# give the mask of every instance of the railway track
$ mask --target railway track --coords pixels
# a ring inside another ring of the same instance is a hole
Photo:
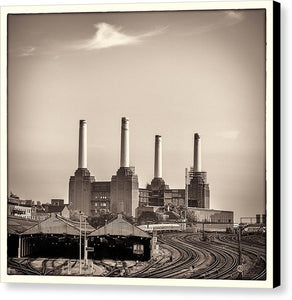
[[[238,261],[237,254],[235,251],[230,251],[230,249],[226,249],[215,245],[213,243],[202,241],[197,236],[191,235],[185,237],[186,241],[192,245],[197,249],[201,249],[203,251],[211,254],[214,258],[214,263],[204,267],[195,272],[190,278],[202,279],[200,278],[211,279],[228,279],[233,276],[234,273],[237,272],[236,269]]]
[[[254,268],[259,270],[254,275],[252,270],[247,274],[249,278],[247,279],[256,280],[266,280],[266,251],[265,244],[263,239],[260,239],[258,243],[259,236],[252,236],[252,244],[249,239],[242,239],[242,253],[248,257],[252,260],[256,262]],[[219,235],[216,240],[217,243],[221,243],[225,244],[228,243],[230,248],[237,249],[238,247],[238,243],[237,236],[233,235],[232,236],[224,235]]]
[[[30,260],[26,258],[20,261],[14,260],[16,259],[9,258],[8,261],[8,267],[13,269],[20,274],[27,275],[41,275],[41,272],[33,267]]]
[[[147,263],[138,265],[134,264],[129,268],[125,262],[114,265],[107,264],[100,261],[93,261],[94,265],[102,266],[105,271],[101,276],[112,277],[119,277],[123,276],[145,278],[181,278],[204,279],[237,279],[239,273],[237,272],[238,260],[238,243],[236,235],[228,234],[208,234],[210,240],[201,240],[201,234],[179,233],[174,234],[172,233],[159,237],[158,240],[165,255],[152,259]],[[244,271],[246,276],[242,279],[253,280],[266,280],[266,250],[264,237],[248,236],[242,238],[242,256],[247,267]],[[70,269],[76,268],[77,258],[71,266],[72,261],[65,259],[33,259],[29,258],[15,259],[12,258],[8,260],[8,267],[14,270],[17,274],[49,276],[56,275],[67,275],[64,271],[66,267],[69,268],[68,264],[70,261]]]
[[[68,261],[66,259],[65,261],[60,263],[56,266],[55,264],[57,260],[58,259],[44,259],[41,263],[39,259],[25,258],[20,260],[11,258],[9,258],[8,261],[8,267],[13,269],[18,273],[24,275],[40,275],[44,276],[51,275],[60,275],[62,269],[67,265],[68,265]],[[35,266],[36,263],[40,263],[42,264],[38,267]],[[51,266],[48,265],[50,264]]]
[[[225,235],[221,235],[217,238],[212,237],[212,242],[199,240],[200,235],[189,234],[166,235],[159,239],[161,246],[166,248],[173,253],[179,253],[171,263],[163,263],[159,264],[152,262],[145,268],[131,275],[131,277],[170,278],[182,278],[205,279],[236,279],[239,274],[237,270],[238,262],[238,248],[236,236]],[[260,250],[261,253],[260,259],[265,263],[265,247],[263,242],[255,243],[251,246],[249,240],[243,242],[243,254],[246,259],[254,260]],[[265,268],[248,278],[254,280],[264,280],[266,275]],[[189,268],[195,265],[195,271],[190,273]]]
[[[163,247],[169,247],[173,248],[172,252],[173,254],[175,250],[179,253],[178,257],[171,262],[171,264],[161,265],[157,268],[151,271],[151,278],[172,278],[179,277],[183,275],[187,272],[189,268],[197,259],[198,254],[190,249],[190,247],[182,247],[179,242],[175,237],[165,238],[158,240],[162,243]],[[142,277],[146,277],[143,274]],[[174,256],[174,254],[171,255]]]

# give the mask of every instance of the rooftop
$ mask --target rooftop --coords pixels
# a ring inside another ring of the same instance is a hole
[[[117,217],[107,224],[103,226],[100,227],[94,231],[89,234],[89,236],[102,236],[106,235],[119,236],[136,236],[140,237],[151,238],[151,236],[144,231],[133,225],[124,219],[122,215],[120,213]]]
[[[22,233],[23,235],[34,234],[58,234],[79,235],[80,233],[80,224],[79,222],[75,222],[69,219],[60,216],[56,214],[52,213],[50,217],[45,220],[40,222],[34,226],[23,232]],[[95,229],[87,223],[86,224],[86,231],[87,233],[91,232]],[[83,235],[85,231],[85,221],[81,222],[81,231]]]

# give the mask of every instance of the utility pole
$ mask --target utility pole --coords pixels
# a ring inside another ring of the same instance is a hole
[[[19,235],[18,238],[18,258],[22,257],[21,256],[21,249],[22,251],[21,246],[22,242],[21,235]]]
[[[81,263],[82,265],[81,256],[82,245],[81,247],[82,239],[81,223],[82,214],[80,210],[80,226],[79,230],[80,228],[79,237],[79,272],[81,276],[82,270],[82,268]]]
[[[242,279],[242,253],[241,236],[242,227],[240,226],[239,225],[238,232],[238,251],[239,255],[238,262],[238,268],[239,274],[238,279]]]
[[[87,246],[86,231],[86,220],[87,216],[85,215],[84,214],[85,226],[84,231],[85,229],[84,236],[84,265],[86,268],[87,264],[87,249],[86,251]]]

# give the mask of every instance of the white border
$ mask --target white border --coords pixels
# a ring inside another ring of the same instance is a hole
[[[185,3],[163,3],[117,4],[81,5],[35,6],[11,6],[1,7],[1,112],[1,153],[0,168],[1,180],[0,184],[1,198],[1,281],[6,282],[72,284],[131,285],[172,286],[213,287],[269,288],[273,288],[273,1],[259,1],[245,2],[242,1],[238,2],[207,2]],[[16,14],[27,13],[45,13],[96,12],[117,11],[121,12],[130,11],[156,11],[165,10],[169,11],[180,10],[204,10],[227,9],[266,9],[266,40],[267,44],[266,51],[266,169],[267,191],[267,253],[266,257],[267,263],[267,281],[213,280],[177,279],[151,279],[129,278],[115,278],[105,277],[101,278],[93,277],[49,276],[7,275],[7,204],[7,102],[7,76],[6,72],[7,66],[7,14],[12,13]]]

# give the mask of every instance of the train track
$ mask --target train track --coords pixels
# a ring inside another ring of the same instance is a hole
[[[59,260],[55,259],[44,259],[39,267],[34,266],[33,264],[40,263],[40,259],[24,258],[20,260],[18,259],[9,258],[8,261],[8,267],[14,269],[18,274],[27,275],[40,275],[44,276],[51,275],[60,275],[62,268],[69,264],[67,260],[64,260],[66,261],[59,263],[56,267],[55,263]],[[49,266],[49,262],[50,264],[52,266]]]
[[[237,270],[238,262],[238,248],[236,236],[225,235],[221,235],[217,238],[213,237],[212,242],[199,240],[200,235],[189,234],[165,235],[160,241],[162,247],[166,248],[173,253],[177,252],[176,258],[170,263],[158,263],[152,262],[146,267],[138,272],[131,274],[131,277],[168,278],[220,279],[236,279],[239,274]],[[254,260],[258,255],[258,250],[261,253],[260,258],[265,263],[265,246],[263,240],[256,244],[256,240],[249,246],[250,240],[243,241],[243,256],[247,259]],[[261,280],[265,279],[266,273],[265,268],[262,269],[248,279]],[[194,271],[189,270],[192,266],[196,266]]]
[[[18,274],[29,275],[41,275],[41,272],[33,267],[30,260],[26,258],[19,261],[11,258],[9,258],[8,261],[8,267],[14,269]]]
[[[181,278],[204,279],[237,279],[239,273],[237,272],[238,260],[238,243],[236,235],[228,234],[208,234],[210,240],[201,240],[201,234],[179,233],[175,234],[171,233],[158,238],[160,244],[160,248],[164,250],[165,255],[152,259],[146,263],[129,267],[124,263],[117,265],[111,265],[98,261],[94,261],[93,263],[104,268],[104,273],[99,276],[114,277],[119,277],[123,276],[145,278]],[[266,280],[266,249],[264,237],[248,236],[242,238],[242,257],[248,267],[244,272],[245,277],[242,279],[255,280]],[[50,275],[65,275],[64,269],[69,267],[68,263],[73,261],[54,259],[33,259],[29,258],[15,259],[8,259],[8,267],[14,270],[17,274],[51,276]],[[69,268],[73,269],[77,262],[77,258]]]
[[[198,236],[191,235],[185,237],[185,240],[195,248],[205,252],[206,253],[210,253],[214,258],[214,263],[209,265],[206,268],[206,264],[201,264],[202,267],[199,266],[197,267],[198,271],[195,271],[191,276],[191,278],[202,279],[202,278],[209,279],[230,279],[233,275],[235,273],[238,262],[237,252],[233,251],[230,251],[230,249],[226,249],[205,241],[201,241]]]
[[[250,280],[266,280],[266,253],[265,240],[257,236],[249,236],[249,238],[244,237],[241,242],[242,246],[242,253],[248,257],[253,261],[255,261],[255,265],[254,268],[258,270],[254,275],[251,269],[247,274]],[[228,243],[230,248],[237,249],[238,247],[238,243],[237,236],[233,235],[232,236],[228,235],[219,235],[216,240],[217,243],[221,243],[225,244]],[[251,241],[252,238],[252,243]]]
[[[148,270],[148,273],[145,274],[144,272],[136,274],[136,276],[140,277],[163,278],[167,278],[181,275],[186,273],[189,267],[193,264],[197,257],[197,254],[193,252],[187,247],[182,247],[176,243],[175,237],[171,237],[166,239],[159,239],[160,242],[163,243],[163,247],[171,249],[172,256],[176,250],[180,255],[169,264],[164,263],[159,265],[154,268]]]

